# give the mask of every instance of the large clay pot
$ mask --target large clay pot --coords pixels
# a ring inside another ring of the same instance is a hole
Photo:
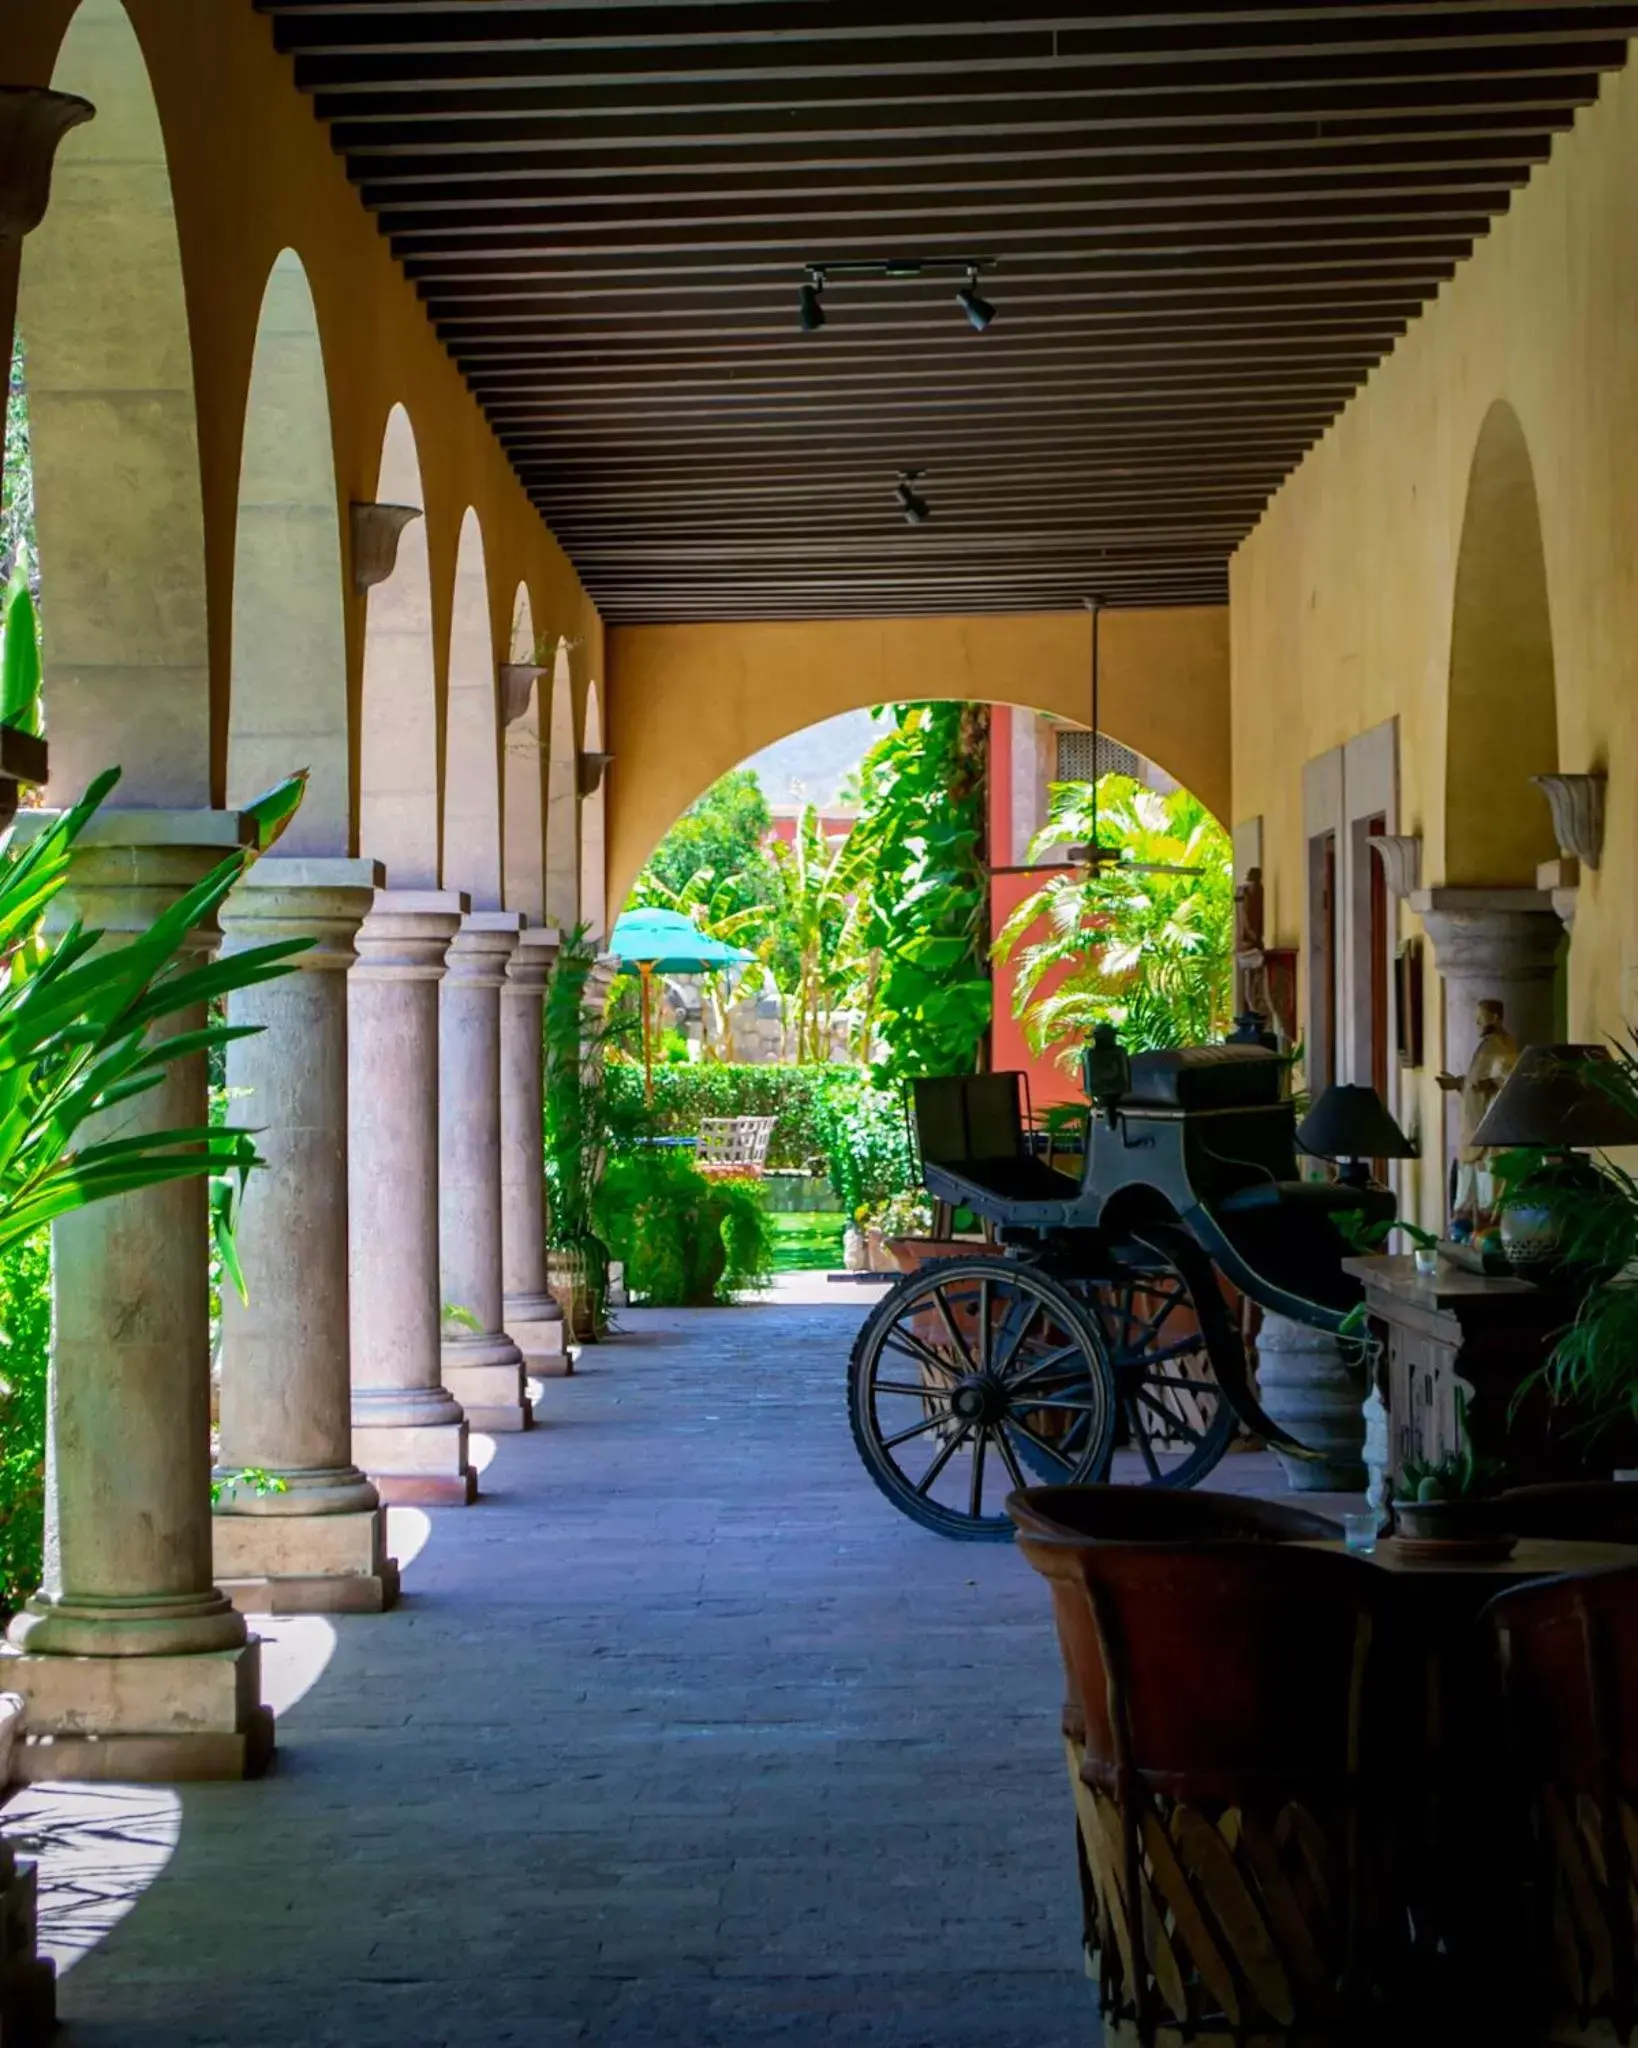
[[[600,1334],[586,1257],[582,1251],[548,1251],[547,1266],[548,1289],[562,1310],[570,1342],[595,1342]]]
[[[1264,1313],[1256,1342],[1258,1395],[1265,1412],[1301,1444],[1320,1455],[1304,1460],[1277,1451],[1291,1489],[1301,1491],[1356,1492],[1366,1489],[1364,1394],[1358,1377],[1345,1361],[1337,1339],[1326,1332],[1273,1313]]]

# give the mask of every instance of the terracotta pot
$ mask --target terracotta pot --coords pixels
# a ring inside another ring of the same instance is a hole
[[[552,1250],[548,1252],[547,1267],[548,1289],[562,1310],[570,1342],[595,1342],[601,1333],[585,1255],[581,1252]]]

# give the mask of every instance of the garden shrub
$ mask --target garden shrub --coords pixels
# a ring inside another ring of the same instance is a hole
[[[830,1179],[841,1208],[848,1218],[856,1221],[862,1209],[876,1209],[896,1195],[921,1186],[907,1129],[905,1102],[899,1090],[860,1086],[845,1096],[837,1095],[827,1106],[826,1150]]]
[[[641,1147],[609,1158],[596,1197],[596,1225],[613,1258],[624,1262],[626,1285],[633,1296],[655,1306],[700,1306],[731,1301],[735,1293],[763,1283],[772,1267],[773,1241],[758,1182],[748,1177],[706,1177],[685,1154],[673,1150]]]
[[[51,1316],[49,1231],[44,1230],[0,1254],[0,1613],[10,1614],[39,1587],[42,1571],[44,1515],[44,1474]]]
[[[812,1169],[827,1161],[832,1134],[828,1106],[833,1097],[855,1095],[863,1083],[857,1070],[836,1066],[708,1063],[656,1066],[652,1111],[644,1113],[642,1066],[632,1062],[609,1060],[605,1075],[606,1104],[611,1128],[620,1133],[641,1127],[666,1135],[694,1135],[702,1118],[772,1114],[776,1120],[767,1164],[779,1168]]]

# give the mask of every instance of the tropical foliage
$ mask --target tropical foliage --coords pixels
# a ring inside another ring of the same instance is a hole
[[[760,1185],[753,1180],[705,1176],[684,1153],[648,1146],[611,1156],[596,1193],[595,1210],[599,1230],[612,1256],[623,1262],[626,1284],[633,1297],[654,1306],[696,1306],[731,1301],[737,1293],[764,1284],[773,1260],[772,1232],[762,1204]]]
[[[44,1479],[51,1316],[49,1232],[40,1231],[0,1254],[0,1615],[14,1611],[41,1582],[44,1520]]]
[[[889,729],[866,757],[859,772],[860,815],[847,845],[843,879],[856,904],[849,999],[860,1014],[861,1051],[879,1041],[876,1077],[879,1082],[971,1071],[991,1015],[991,987],[987,961],[988,896],[984,849],[988,707],[954,702],[891,707]]]
[[[772,817],[758,777],[749,769],[736,769],[723,776],[677,820],[651,858],[633,894],[633,903],[656,903],[671,908],[686,890],[694,889],[694,901],[716,900],[723,916],[766,905],[771,885],[771,859],[765,847],[772,828]]]
[[[1162,795],[1125,776],[1105,775],[1094,788],[1084,781],[1055,787],[1049,821],[1031,844],[1030,859],[1044,862],[1093,837],[1094,822],[1102,847],[1118,850],[1120,860],[1093,868],[1065,867],[1056,871],[1012,913],[995,942],[999,959],[1016,958],[1015,1008],[1036,1051],[1060,1046],[1067,1061],[1076,1057],[1098,1023],[1113,1023],[1129,1052],[1211,1041],[1231,1023],[1234,906],[1231,850],[1227,836],[1203,805],[1185,789]]]
[[[549,1199],[548,1239],[554,1250],[584,1254],[601,1287],[607,1253],[594,1224],[594,1200],[601,1172],[604,1134],[598,1096],[603,1060],[603,1026],[587,1014],[587,988],[597,957],[587,926],[581,923],[565,936],[548,985],[543,1012],[545,1169]]]
[[[5,393],[3,440],[0,444],[0,587],[8,586],[20,574],[37,592],[38,565],[35,547],[35,516],[23,345],[20,337],[15,341]]]

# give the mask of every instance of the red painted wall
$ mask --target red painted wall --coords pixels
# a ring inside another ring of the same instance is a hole
[[[1012,1008],[1015,973],[1011,962],[992,962],[993,1014],[991,1033],[991,1067],[995,1071],[1018,1070],[1027,1074],[1031,1103],[1037,1109],[1051,1104],[1082,1101],[1078,1079],[1064,1070],[1053,1056],[1041,1057],[1031,1053]],[[1012,761],[1013,718],[1009,708],[997,706],[991,718],[988,788],[988,841],[992,865],[1008,866],[1013,860]],[[1042,875],[992,875],[990,890],[991,933],[997,933],[1016,907],[1039,886]],[[1049,991],[1058,977],[1049,977],[1045,985]]]

